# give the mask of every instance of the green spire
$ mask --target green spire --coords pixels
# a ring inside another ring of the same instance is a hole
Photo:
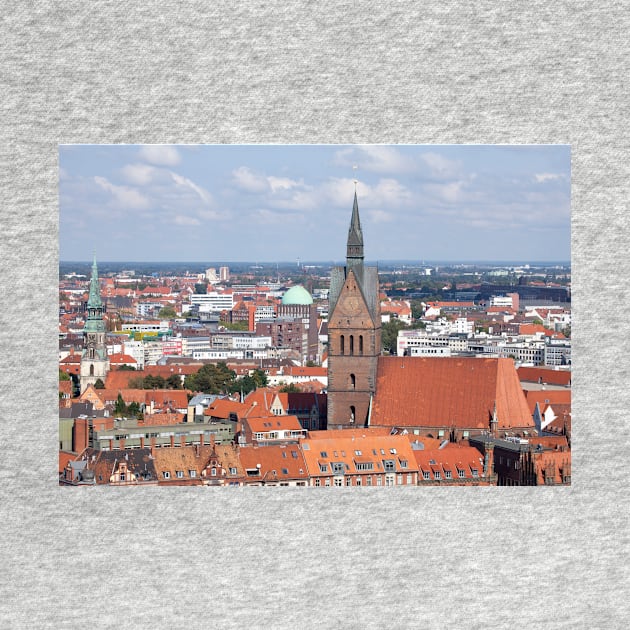
[[[88,300],[87,305],[87,316],[84,328],[84,333],[93,332],[103,332],[105,328],[103,320],[103,305],[101,299],[99,287],[97,264],[95,255],[94,255]]]
[[[102,303],[100,295],[98,273],[95,253],[94,255],[92,269],[92,273],[90,285],[89,296],[87,305],[88,309],[99,309],[102,307]]]

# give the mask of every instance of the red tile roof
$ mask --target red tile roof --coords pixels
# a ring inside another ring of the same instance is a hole
[[[511,359],[409,357],[379,357],[376,389],[370,423],[374,426],[425,427],[451,427],[471,429],[489,429],[489,422],[496,404],[498,428],[533,427],[533,421]]]
[[[246,475],[246,479],[252,482],[264,481],[269,482],[281,482],[285,480],[304,480],[308,479],[308,474],[302,451],[297,444],[288,444],[290,445],[256,446],[240,447],[239,452],[240,463],[246,471],[260,470],[260,474],[255,476]]]
[[[525,382],[532,382],[536,383],[540,382],[549,384],[570,386],[571,380],[571,371],[567,370],[555,370],[547,368],[533,367],[519,367],[517,373],[519,380]]]
[[[452,480],[480,478],[484,472],[483,468],[484,458],[480,451],[474,447],[449,444],[448,447],[439,449],[415,450],[413,452],[420,471],[420,480],[432,481],[437,480],[449,480],[445,471],[450,471]],[[425,479],[424,472],[429,473],[429,480]],[[477,470],[477,476],[473,475],[473,470]],[[440,474],[436,478],[436,471]],[[463,477],[459,472],[463,470]]]

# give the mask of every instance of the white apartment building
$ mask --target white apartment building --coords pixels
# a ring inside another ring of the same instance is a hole
[[[198,306],[200,313],[209,313],[213,312],[218,313],[225,310],[232,310],[234,306],[234,299],[232,293],[209,292],[205,294],[192,294],[190,297],[190,302],[192,306]]]

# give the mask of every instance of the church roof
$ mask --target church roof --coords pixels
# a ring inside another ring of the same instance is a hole
[[[533,420],[511,359],[490,359],[459,357],[379,357],[376,390],[370,422],[370,426],[387,426],[450,427],[487,430],[496,403],[498,429],[533,427]]]

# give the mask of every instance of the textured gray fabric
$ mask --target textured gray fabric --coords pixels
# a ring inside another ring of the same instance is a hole
[[[628,337],[622,333],[628,301],[626,212],[628,196],[628,4],[623,2],[466,3],[454,9],[450,3],[162,2],[71,2],[5,3],[0,31],[2,140],[0,178],[2,186],[2,409],[0,475],[3,514],[0,529],[0,627],[286,628],[291,627],[394,628],[625,628],[628,621],[628,499],[621,473],[628,467]],[[57,439],[56,328],[57,270],[57,143],[135,143],[139,142],[234,143],[567,143],[572,144],[574,301],[574,441],[573,486],[569,489],[237,489],[62,489],[56,486]]]

